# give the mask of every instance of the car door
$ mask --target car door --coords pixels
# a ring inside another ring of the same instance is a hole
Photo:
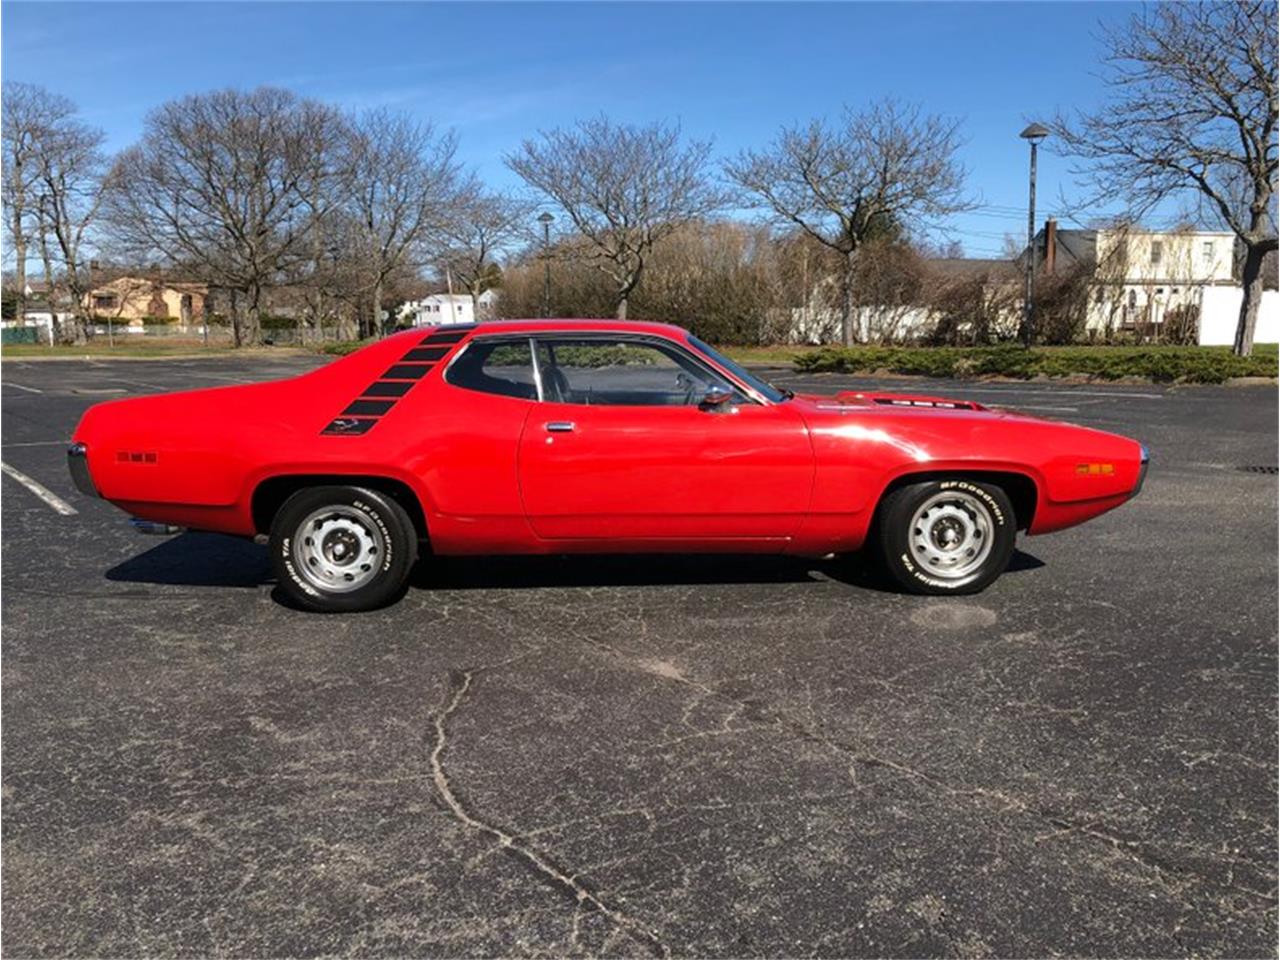
[[[618,336],[539,336],[535,353],[542,400],[530,412],[520,441],[519,472],[522,501],[534,532],[544,539],[631,540],[781,540],[796,532],[809,503],[815,462],[804,421],[785,404],[766,404],[750,398],[686,350],[666,339]],[[713,386],[731,391],[731,400],[712,406],[700,402]]]

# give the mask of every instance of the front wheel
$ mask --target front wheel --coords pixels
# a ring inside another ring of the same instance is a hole
[[[881,505],[878,521],[879,542],[888,572],[899,585],[911,592],[931,595],[980,593],[1007,568],[1016,537],[1016,518],[1009,498],[1000,486],[961,479],[944,479],[915,483],[892,491]]]
[[[380,607],[396,597],[404,586],[416,555],[417,536],[410,518],[399,504],[382,493],[361,487],[325,486],[304,489],[292,495],[280,508],[272,523],[269,549],[278,584],[292,601],[304,608],[322,612],[356,612]]]

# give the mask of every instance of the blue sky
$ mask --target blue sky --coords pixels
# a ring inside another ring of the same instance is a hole
[[[1050,115],[1057,107],[1091,106],[1100,98],[1098,23],[1121,21],[1137,7],[1126,3],[849,3],[845,4],[501,3],[32,3],[7,0],[2,9],[3,78],[42,84],[77,101],[88,121],[105,129],[111,149],[125,147],[139,135],[147,110],[174,96],[229,86],[279,85],[344,106],[387,105],[457,130],[463,159],[496,187],[515,185],[500,157],[534,132],[602,112],[617,120],[675,119],[693,136],[713,139],[719,156],[767,141],[780,126],[893,95],[961,119],[970,189],[985,207],[954,219],[954,235],[972,256],[998,255],[1004,234],[1025,235],[1027,149],[1017,136],[1027,119]],[[1074,190],[1066,162],[1041,150],[1040,211],[1053,211]]]

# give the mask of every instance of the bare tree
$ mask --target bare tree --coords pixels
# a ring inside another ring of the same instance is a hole
[[[16,315],[20,320],[25,314],[26,267],[33,220],[36,216],[39,191],[34,187],[39,176],[37,156],[41,142],[49,131],[75,114],[75,105],[66,98],[35,85],[6,80],[3,85],[0,131],[3,153],[0,164],[3,168],[2,182],[5,225],[14,261],[17,300]],[[46,272],[45,281],[51,283],[52,277]]]
[[[919,108],[887,99],[857,113],[847,108],[837,126],[817,119],[806,125],[783,129],[769,148],[745,151],[726,165],[726,174],[742,189],[745,201],[769,211],[777,221],[795,226],[844,257],[841,316],[842,339],[846,346],[853,343],[854,290],[859,252],[868,239],[920,221],[930,221],[967,209],[970,205],[963,195],[965,172],[954,156],[960,144],[957,121],[921,113]]]
[[[44,244],[52,237],[61,269],[58,281],[65,289],[74,317],[72,331],[63,331],[64,338],[79,343],[85,342],[90,315],[89,292],[92,285],[90,262],[86,254],[86,239],[99,214],[104,194],[106,161],[101,149],[105,136],[100,130],[86,126],[72,118],[65,118],[43,132],[36,155],[38,213],[42,238],[42,254],[47,265],[49,260]],[[47,276],[52,294],[55,279]]]
[[[230,289],[235,345],[259,342],[264,291],[278,283],[308,251],[309,226],[333,200],[333,193],[322,181],[333,173],[331,154],[339,119],[332,109],[279,89],[265,87],[249,92],[230,90],[181,98],[162,105],[148,117],[142,142],[122,154],[114,168],[110,198],[111,220],[122,244],[144,259],[197,267],[209,282]]]
[[[531,237],[530,220],[533,206],[512,196],[496,193],[486,193],[476,187],[441,233],[445,248],[441,258],[441,266],[460,281],[472,298],[474,316],[480,316],[480,296],[501,276],[494,258],[518,241]]]
[[[1120,204],[1129,216],[1138,217],[1170,198],[1188,194],[1200,198],[1205,218],[1225,225],[1235,233],[1243,250],[1242,279],[1244,290],[1234,349],[1240,356],[1251,353],[1258,308],[1263,290],[1262,265],[1266,254],[1277,249],[1276,221],[1272,205],[1277,185],[1277,4],[1268,0],[1235,0],[1223,3],[1170,2],[1154,5],[1104,33],[1112,97],[1096,112],[1057,117],[1054,127],[1067,152],[1083,161],[1076,172],[1095,188],[1090,204]]]
[[[361,235],[364,268],[368,271],[373,327],[380,325],[384,287],[390,277],[408,263],[420,263],[427,241],[437,237],[454,218],[461,194],[461,181],[455,157],[457,139],[451,134],[438,135],[430,125],[421,125],[405,117],[377,109],[350,121],[348,151],[352,174],[350,195],[346,205]]]
[[[682,143],[680,127],[661,123],[639,126],[612,123],[604,116],[580,122],[573,128],[541,132],[539,140],[525,140],[519,150],[506,156],[506,164],[532,188],[559,206],[577,231],[590,242],[591,262],[612,281],[617,318],[626,319],[630,296],[639,282],[655,244],[682,225],[721,208],[725,198],[707,179],[710,142]]]

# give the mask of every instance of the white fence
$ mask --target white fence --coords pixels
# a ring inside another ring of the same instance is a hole
[[[1200,345],[1233,345],[1235,336],[1243,293],[1242,288],[1237,286],[1205,287],[1200,311],[1199,340]],[[1280,343],[1280,291],[1264,291],[1259,309],[1254,340],[1258,343]]]

